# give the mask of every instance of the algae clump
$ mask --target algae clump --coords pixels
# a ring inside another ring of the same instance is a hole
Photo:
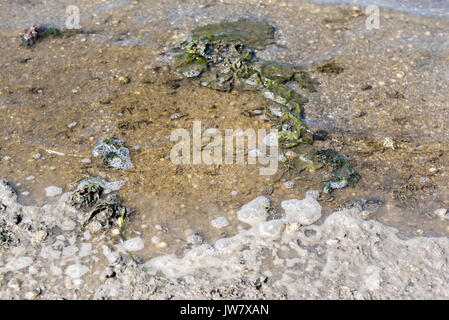
[[[72,194],[70,199],[72,204],[73,205],[79,208],[84,207],[89,207],[94,205],[100,198],[103,192],[103,188],[99,185],[95,183],[88,182],[88,183],[83,184],[76,189]]]
[[[103,228],[107,227],[111,227],[117,224],[124,225],[124,219],[127,213],[127,210],[125,206],[123,206],[116,195],[112,194],[105,199],[99,200],[89,215],[88,219],[85,223],[89,223],[94,220],[99,222]]]
[[[242,90],[259,91],[267,98],[281,105],[284,109],[281,124],[282,131],[280,140],[285,147],[293,147],[301,143],[311,143],[312,139],[308,136],[303,136],[307,130],[301,119],[303,105],[309,100],[285,85],[290,81],[297,81],[300,86],[311,91],[314,89],[311,79],[304,71],[290,65],[260,60],[255,55],[254,49],[261,49],[274,42],[274,28],[268,24],[242,19],[234,22],[225,22],[203,26],[193,30],[191,39],[181,42],[177,48],[181,51],[176,57],[176,66],[178,71],[186,77],[196,81],[201,85],[220,91]]]
[[[303,112],[303,106],[308,102],[307,98],[290,88],[292,83],[296,83],[299,87],[316,93],[314,82],[308,73],[298,67],[286,64],[258,59],[255,54],[255,49],[262,49],[269,45],[274,43],[274,28],[268,24],[242,19],[232,22],[222,22],[199,27],[193,30],[191,38],[180,43],[177,48],[178,52],[175,63],[177,71],[199,84],[216,90],[228,92],[234,89],[260,92],[266,98],[281,106],[281,110],[276,114],[279,118],[276,128],[278,132],[278,140],[280,147],[285,149],[313,144],[314,136],[302,120]],[[327,151],[318,151],[312,147],[312,151],[299,157],[294,161],[300,170],[307,169],[312,172],[322,167],[326,163],[331,164],[333,179],[327,183],[324,191],[328,193],[335,189],[355,184],[360,178],[359,174],[352,168],[344,155],[333,154],[327,158]],[[341,73],[344,69],[333,61],[321,64],[318,69],[321,73]]]
[[[361,179],[360,175],[351,165],[347,156],[339,154],[333,149],[324,149],[318,151],[318,155],[322,157],[324,162],[332,166],[332,179],[324,185],[323,192],[327,193],[331,193],[334,189],[338,189],[343,188],[347,186],[353,186]]]
[[[117,169],[121,169],[126,170],[133,168],[129,153],[129,149],[125,147],[122,141],[112,136],[103,139],[99,141],[91,153],[96,157],[102,155],[104,165]]]

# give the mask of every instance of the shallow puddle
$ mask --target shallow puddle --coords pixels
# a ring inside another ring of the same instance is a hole
[[[92,176],[100,176],[111,181],[125,180],[126,184],[117,192],[126,205],[135,210],[126,225],[127,238],[136,235],[143,237],[145,249],[138,253],[144,258],[189,247],[188,236],[197,232],[208,241],[235,234],[238,228],[248,228],[235,219],[235,212],[245,203],[262,194],[273,200],[273,214],[281,213],[280,202],[287,199],[303,198],[307,190],[322,190],[322,183],[330,178],[326,171],[297,173],[280,163],[278,173],[272,176],[259,175],[260,165],[174,165],[169,158],[174,142],[170,141],[170,133],[179,127],[192,131],[193,121],[201,121],[202,129],[270,129],[272,125],[269,102],[256,92],[237,91],[220,92],[199,86],[175,74],[169,64],[170,48],[195,26],[211,22],[217,17],[232,19],[237,18],[237,9],[243,7],[249,10],[249,4],[232,3],[218,4],[193,2],[182,10],[179,3],[170,1],[163,5],[118,1],[119,9],[113,6],[83,20],[83,30],[90,31],[66,38],[45,40],[30,48],[19,47],[18,33],[21,23],[7,23],[0,29],[2,61],[0,76],[0,176],[9,180],[19,193],[21,203],[39,205],[52,201],[44,192],[47,186],[59,186],[65,192],[75,189],[77,181]],[[343,207],[362,204],[369,217],[396,227],[407,237],[421,234],[449,236],[449,220],[442,220],[433,213],[436,209],[449,207],[448,170],[447,87],[447,44],[438,41],[447,38],[447,21],[429,19],[424,21],[397,13],[385,16],[385,28],[402,30],[391,38],[384,28],[370,37],[362,32],[363,15],[340,20],[350,14],[350,10],[307,4],[300,8],[288,2],[280,11],[273,5],[259,5],[248,17],[273,22],[278,43],[259,53],[262,58],[305,66],[317,84],[317,93],[300,91],[311,100],[305,107],[305,121],[311,130],[328,130],[328,140],[315,142],[319,147],[331,147],[348,156],[362,178],[355,187],[334,191],[333,198],[322,197],[321,203],[326,214]],[[114,135],[129,147],[134,168],[124,171],[107,168],[100,159],[92,156],[92,150],[99,139]],[[315,64],[331,58],[344,68],[340,74],[319,72]],[[316,15],[317,20],[307,19],[299,28],[318,31],[298,39],[292,26],[299,16]],[[210,221],[221,216],[228,218],[229,226],[216,230]],[[197,13],[203,13],[200,23],[194,19]]]

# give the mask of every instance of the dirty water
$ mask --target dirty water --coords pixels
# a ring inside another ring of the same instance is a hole
[[[1,4],[0,51],[2,55],[0,77],[0,177],[8,179],[19,194],[19,202],[28,205],[42,205],[55,199],[46,195],[45,187],[56,186],[67,192],[75,189],[77,181],[92,176],[100,176],[110,181],[125,180],[125,185],[116,193],[133,212],[126,224],[128,235],[142,237],[146,247],[137,254],[145,259],[164,253],[180,253],[193,245],[186,239],[197,232],[208,241],[233,235],[244,226],[234,216],[242,205],[264,193],[272,200],[275,213],[280,211],[282,200],[304,197],[307,190],[321,190],[323,181],[330,180],[326,171],[297,174],[281,163],[277,175],[269,177],[259,175],[259,165],[176,165],[170,162],[170,133],[177,128],[192,130],[193,121],[200,120],[203,128],[230,129],[271,129],[269,102],[255,92],[240,91],[218,92],[198,85],[176,74],[172,66],[171,49],[195,27],[222,20],[235,20],[242,17],[274,25],[276,43],[256,52],[262,59],[298,65],[306,69],[316,84],[316,92],[295,88],[310,100],[304,107],[304,121],[312,131],[327,130],[330,138],[315,145],[325,148],[331,147],[348,156],[362,178],[355,187],[333,191],[333,198],[320,201],[325,215],[341,208],[361,205],[369,217],[399,229],[402,236],[449,236],[449,220],[441,220],[433,211],[449,207],[448,152],[449,133],[447,112],[449,69],[448,20],[383,10],[380,30],[366,30],[364,10],[343,6],[314,4],[301,1],[109,1],[80,1],[81,32],[72,36],[38,42],[30,48],[20,47],[19,32],[35,23],[63,27],[66,2],[36,2],[32,4],[8,1]],[[122,139],[130,151],[133,168],[125,171],[107,167],[91,153],[97,142],[108,135]],[[335,61],[343,70],[338,73],[320,72],[317,66],[324,61]],[[211,225],[211,219],[225,216],[230,224],[218,230]],[[33,22],[23,15],[24,6],[36,16]],[[161,242],[151,242],[156,235]]]

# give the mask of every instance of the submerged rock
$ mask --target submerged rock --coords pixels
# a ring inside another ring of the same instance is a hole
[[[99,222],[103,228],[111,227],[115,225],[122,226],[127,213],[127,207],[123,206],[121,202],[116,195],[112,194],[105,199],[98,201],[93,209],[89,214],[89,216],[85,224],[88,224],[94,221]]]
[[[139,251],[143,249],[144,248],[144,244],[143,240],[139,237],[136,237],[125,241],[122,245],[123,249],[130,252]]]
[[[221,216],[216,218],[212,220],[211,221],[211,225],[216,228],[223,228],[229,225],[229,223],[226,217]]]
[[[324,149],[318,151],[318,154],[323,157],[324,162],[331,165],[332,169],[332,180],[326,183],[322,192],[329,193],[333,191],[331,190],[343,188],[347,186],[354,186],[360,179],[360,175],[351,165],[348,159],[345,155],[340,155],[332,149]]]
[[[99,199],[102,194],[103,188],[99,185],[95,183],[89,182],[79,185],[78,188],[71,194],[71,201],[73,205],[79,208],[88,206],[89,207],[95,204]]]
[[[96,157],[101,156],[103,157],[103,163],[107,166],[119,169],[127,170],[133,168],[129,153],[129,149],[125,147],[123,142],[116,138],[111,136],[103,139],[99,141],[91,153]]]
[[[127,216],[129,210],[124,206],[118,197],[114,194],[110,194],[110,192],[118,190],[124,183],[124,181],[109,182],[99,177],[91,177],[80,181],[77,187],[70,197],[70,204],[78,209],[83,208],[92,208],[83,224],[85,226],[89,226],[91,230],[97,231],[114,226],[118,226],[123,232],[124,224],[124,220]],[[102,196],[108,194],[105,198]]]

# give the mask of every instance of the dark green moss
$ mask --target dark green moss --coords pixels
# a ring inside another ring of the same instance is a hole
[[[88,218],[85,224],[92,222],[93,220],[97,221],[104,227],[110,227],[115,225],[119,223],[124,223],[124,220],[127,214],[127,209],[115,195],[111,195],[104,199],[98,201],[94,208],[90,213]]]
[[[67,38],[77,34],[84,33],[91,34],[96,32],[90,31],[84,31],[80,29],[64,29],[62,30],[55,27],[47,27],[42,26],[38,27],[33,27],[37,34],[36,37],[24,40],[22,40],[21,45],[24,46],[30,46],[34,45],[38,41],[54,38]]]
[[[318,151],[318,155],[320,155],[325,163],[331,164],[332,168],[332,180],[326,183],[324,187],[324,192],[329,193],[333,190],[338,188],[342,188],[348,186],[353,186],[361,179],[360,175],[351,165],[347,156],[339,154],[333,149],[324,149]]]
[[[72,194],[70,199],[72,204],[73,205],[79,208],[82,207],[90,207],[94,205],[100,198],[103,192],[103,188],[99,185],[95,183],[88,182],[80,187],[74,192]]]
[[[295,69],[291,66],[285,64],[269,63],[264,66],[261,73],[262,76],[269,79],[283,82],[287,81],[293,78],[293,76],[295,73]]]
[[[295,116],[288,112],[284,112],[277,127],[278,133],[278,140],[281,147],[286,148],[291,148],[299,145],[300,144],[312,144],[313,140],[312,135],[308,132],[307,128],[303,122]]]
[[[331,74],[339,74],[344,71],[344,68],[334,61],[327,61],[329,62],[325,62],[318,65],[317,70],[322,73]]]
[[[19,241],[10,231],[5,228],[0,228],[0,247],[6,248],[6,249],[18,243]]]
[[[121,140],[120,140],[113,136],[111,136],[103,139],[103,142],[107,145],[111,146],[118,150],[124,146]]]
[[[44,29],[43,30],[38,32],[38,35],[40,39],[53,38],[63,37],[63,33],[60,29],[51,27],[52,28],[48,28]]]
[[[299,71],[301,72],[297,72],[294,76],[294,80],[303,88],[306,89],[311,92],[316,92],[313,81],[307,73],[303,71]]]

